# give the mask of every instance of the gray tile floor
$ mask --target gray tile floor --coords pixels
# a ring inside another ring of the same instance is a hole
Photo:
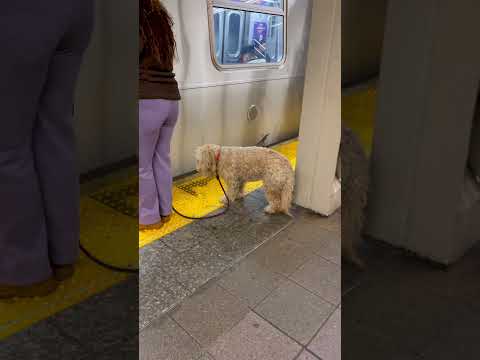
[[[68,359],[75,360],[100,359],[120,359],[131,360],[138,359],[138,295],[138,280],[137,276],[132,276],[128,280],[92,297],[87,300],[38,323],[23,331],[1,341],[0,346],[0,360],[53,360]]]
[[[269,216],[262,213],[265,202],[262,192],[257,191],[233,206],[232,211],[220,218],[196,222],[141,250],[140,303],[140,359],[183,360],[239,360],[243,359],[276,360],[310,359],[340,360],[340,276],[340,213],[326,219],[301,208],[294,209],[294,218],[280,215]]]
[[[375,359],[414,360],[452,359],[473,360],[480,358],[480,344],[478,335],[480,331],[480,244],[475,247],[460,261],[447,269],[442,269],[382,243],[370,240],[365,245],[366,271],[361,272],[346,264],[342,265],[342,315],[344,320],[342,336],[343,360],[352,360],[362,358]]]

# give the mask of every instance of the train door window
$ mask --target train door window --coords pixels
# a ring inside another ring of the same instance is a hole
[[[214,28],[219,30],[214,33],[215,37],[214,41],[215,45],[215,57],[218,58],[222,56],[221,52],[222,50],[221,45],[220,47],[221,42],[221,38],[222,40],[224,36],[223,34],[224,28],[224,19],[223,14],[220,13],[224,10],[220,9],[214,9],[214,13],[213,11],[214,17]]]
[[[246,4],[251,5],[265,6],[278,8],[283,9],[283,1],[281,0],[232,0],[232,2],[237,2]]]
[[[283,63],[285,56],[285,39],[286,29],[285,22],[286,16],[284,8],[284,0],[214,0],[209,2],[210,23],[212,58],[218,69],[255,66],[278,66]]]
[[[225,23],[225,27],[227,31],[226,35],[223,40],[224,46],[224,52],[223,56],[224,58],[233,60],[238,58],[241,52],[242,43],[243,37],[244,13],[240,11],[230,10],[225,13],[226,22]]]

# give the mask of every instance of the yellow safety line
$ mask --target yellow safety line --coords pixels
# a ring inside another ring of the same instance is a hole
[[[219,200],[223,194],[221,189],[216,180],[206,182],[206,180],[198,175],[194,175],[188,178],[176,181],[173,186],[173,203],[176,209],[185,214],[195,217],[200,217],[205,215],[222,207],[222,205]],[[193,221],[181,217],[174,212],[171,219],[165,226],[158,230],[141,231],[139,234],[139,246],[140,248],[169,234],[185,226]],[[296,153],[298,140],[293,140],[274,146],[273,149],[281,153],[289,159],[294,168],[296,164]],[[246,183],[245,192],[249,193],[261,187],[262,181]]]
[[[371,153],[372,145],[373,141],[374,121],[375,114],[377,93],[376,86],[373,84],[364,89],[360,89],[342,96],[342,120],[358,135],[359,139],[368,155]]]

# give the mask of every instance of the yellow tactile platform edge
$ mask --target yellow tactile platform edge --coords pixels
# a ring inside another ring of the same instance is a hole
[[[358,136],[367,154],[371,154],[373,140],[374,122],[377,94],[376,85],[372,84],[365,89],[361,89],[353,91],[348,94],[342,96],[342,119]]]
[[[215,179],[208,181],[198,175],[192,175],[191,177],[175,182],[173,186],[173,204],[177,210],[187,215],[195,217],[200,217],[205,215],[222,207],[222,205],[219,200],[223,194],[221,189],[218,183]],[[193,221],[181,217],[174,212],[171,219],[165,226],[158,230],[141,231],[139,234],[139,246],[140,248],[153,242],[185,226]],[[287,142],[277,145],[272,148],[287,157],[294,168],[296,164],[296,153],[298,140],[292,140]],[[244,192],[249,193],[261,187],[263,182],[251,182],[246,184]],[[194,195],[180,188],[181,187],[194,190]]]
[[[28,327],[41,320],[45,319],[62,310],[72,306],[126,279],[127,275],[110,271],[97,265],[81,253],[74,276],[60,285],[59,289],[49,296],[40,298],[5,300],[0,301],[0,341]],[[107,262],[120,266],[132,266],[137,267],[138,261],[138,251],[133,251],[136,247],[138,230],[137,219],[122,214],[94,200],[89,195],[81,196],[81,243],[97,257]]]

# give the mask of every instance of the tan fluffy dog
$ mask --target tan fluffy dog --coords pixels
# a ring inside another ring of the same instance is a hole
[[[357,251],[362,239],[362,233],[365,215],[364,214],[367,203],[367,199],[369,183],[369,162],[360,142],[352,130],[342,126],[342,135],[340,147],[341,175],[337,170],[337,176],[341,178],[342,186],[342,207],[341,211],[342,223],[342,257],[347,260],[361,267],[364,267],[363,261],[358,256]]]
[[[269,203],[265,210],[268,214],[283,213],[290,215],[289,211],[292,199],[294,186],[294,172],[287,158],[275,151],[267,148],[257,147],[241,147],[223,146],[208,144],[199,147],[196,151],[196,169],[202,176],[213,177],[218,174],[226,183],[227,187],[226,191],[229,201],[233,202],[244,195],[243,190],[246,182],[262,180],[266,197]],[[222,202],[227,202],[223,196]]]

